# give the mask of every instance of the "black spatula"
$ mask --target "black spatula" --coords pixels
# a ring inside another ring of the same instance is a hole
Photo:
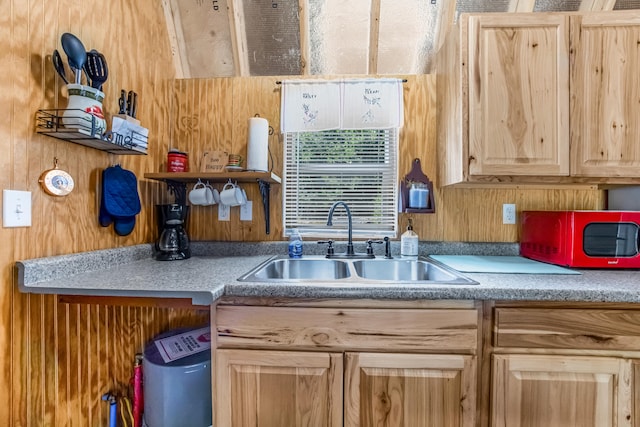
[[[108,77],[108,68],[106,60],[103,54],[95,50],[91,50],[90,52],[87,52],[87,60],[84,66],[84,70],[89,78],[91,87],[101,90]]]

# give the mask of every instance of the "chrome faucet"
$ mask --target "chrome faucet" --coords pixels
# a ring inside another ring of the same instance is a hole
[[[334,211],[337,205],[341,205],[345,208],[348,219],[348,240],[346,256],[355,256],[352,238],[352,217],[351,212],[347,204],[342,201],[338,201],[333,204],[329,210],[327,222],[326,226],[332,226],[332,219]]]

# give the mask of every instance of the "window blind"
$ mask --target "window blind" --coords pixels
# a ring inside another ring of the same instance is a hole
[[[368,238],[397,237],[397,183],[398,129],[333,130],[316,132],[290,132],[284,134],[283,197],[283,217],[285,234],[295,227],[305,236],[328,238],[347,236],[347,214],[342,206],[337,207],[334,213],[332,228],[326,225],[328,212],[335,201],[342,201],[349,205],[352,216],[354,237]]]

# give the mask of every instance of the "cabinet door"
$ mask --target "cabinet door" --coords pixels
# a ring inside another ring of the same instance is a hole
[[[572,175],[610,177],[637,177],[640,169],[640,122],[637,118],[640,114],[640,52],[637,47],[640,40],[640,15],[623,12],[612,12],[572,17],[571,33],[572,59],[571,84],[572,118],[571,128],[572,160]]]
[[[629,360],[605,357],[589,357],[526,355],[493,355],[492,407],[492,427],[631,427],[631,380],[631,364]]]
[[[472,356],[395,354],[347,353],[345,357],[345,427],[393,426],[400,427],[432,427],[475,426],[475,385],[476,359]]]
[[[569,19],[567,15],[555,14],[502,14],[498,15],[469,16],[469,175],[528,175],[567,176],[569,172]]]
[[[215,392],[217,401],[215,411],[216,427],[342,427],[342,399],[343,355],[338,353],[310,353],[287,351],[216,350],[216,371]]]

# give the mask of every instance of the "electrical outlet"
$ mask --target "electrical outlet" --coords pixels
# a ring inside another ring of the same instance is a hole
[[[3,227],[31,227],[31,192],[27,191],[3,190]]]
[[[503,224],[516,224],[516,205],[514,204],[503,204]]]
[[[245,204],[240,206],[240,220],[243,221],[252,221],[252,201],[246,201],[246,203]]]
[[[218,204],[218,220],[221,221],[230,221],[230,206],[222,204]]]

